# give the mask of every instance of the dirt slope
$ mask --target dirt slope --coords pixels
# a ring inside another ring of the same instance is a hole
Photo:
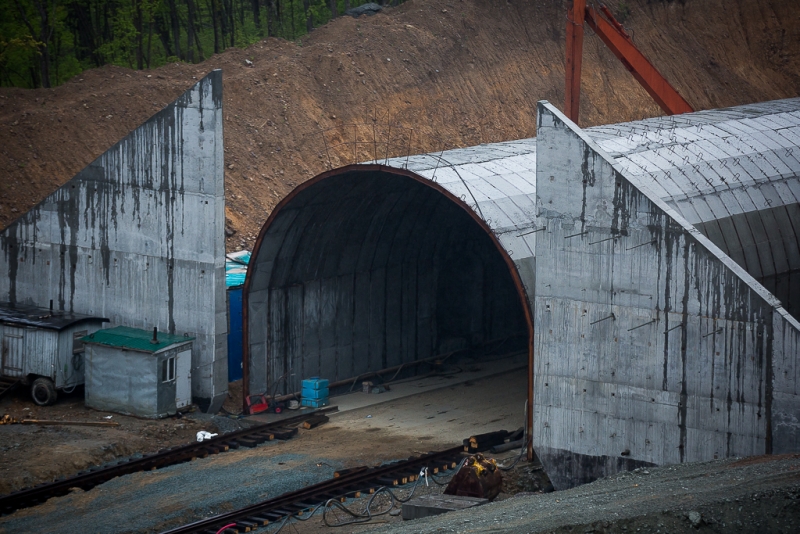
[[[0,229],[5,227],[210,70],[221,67],[224,72],[227,214],[237,234],[227,240],[229,250],[250,246],[269,212],[295,185],[329,167],[352,162],[352,144],[325,151],[325,144],[353,141],[353,123],[383,126],[398,123],[414,129],[410,148],[400,146],[395,153],[426,151],[535,136],[535,102],[543,98],[562,105],[566,0],[493,1],[487,0],[411,0],[372,17],[339,18],[296,43],[268,39],[245,50],[231,49],[199,65],[173,64],[141,73],[111,66],[87,72],[58,88],[43,90],[0,88]],[[640,48],[697,110],[795,96],[800,92],[800,3],[777,0],[625,0],[631,12],[625,23]],[[589,31],[585,44],[581,126],[618,122],[662,113],[600,41]],[[618,14],[620,1],[614,0],[609,5]]]
[[[476,510],[467,510],[360,531],[384,534],[436,534],[440,532],[525,534],[544,533],[552,534],[693,533],[782,534],[797,533],[800,520],[800,458],[797,454],[720,460],[637,470],[602,479],[573,489],[545,494],[519,494],[513,498],[485,505]]]

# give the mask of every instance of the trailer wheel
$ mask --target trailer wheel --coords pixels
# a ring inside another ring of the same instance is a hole
[[[31,388],[31,395],[33,400],[37,405],[44,406],[52,405],[56,402],[57,396],[56,388],[50,378],[40,377],[33,381]]]

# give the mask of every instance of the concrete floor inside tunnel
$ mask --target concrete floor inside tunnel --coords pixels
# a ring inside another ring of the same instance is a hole
[[[403,379],[413,372],[428,373],[430,364],[412,365],[419,361],[446,360],[455,353],[478,357],[469,365],[487,371],[496,357],[522,348],[527,367],[527,325],[522,300],[508,263],[490,234],[461,202],[410,176],[378,171],[351,170],[321,179],[299,190],[277,208],[262,231],[253,254],[246,293],[249,394],[262,393],[281,395],[299,392],[302,379],[317,375],[345,389],[372,372],[402,367]],[[378,384],[393,375],[393,371],[374,381]],[[497,362],[496,369],[504,369],[507,363]],[[519,387],[524,402],[526,385]],[[502,351],[493,350],[504,343]]]
[[[349,429],[376,432],[380,430],[413,440],[431,441],[430,446],[452,447],[471,435],[500,430],[512,431],[524,426],[527,379],[527,352],[515,352],[493,360],[463,359],[442,366],[428,373],[399,380],[388,384],[388,389],[380,393],[366,393],[361,389],[332,396],[329,402],[339,410],[330,415],[332,424],[346,424]],[[270,422],[297,414],[288,410],[283,415],[259,414],[247,418],[259,422]]]

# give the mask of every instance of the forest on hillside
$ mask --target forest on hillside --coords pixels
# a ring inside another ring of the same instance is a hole
[[[14,86],[30,88],[57,86],[86,69],[111,64],[136,69],[154,68],[169,62],[180,61],[196,63],[229,47],[243,47],[268,36],[295,40],[353,7],[367,3],[359,0],[5,0],[0,3],[0,86]]]

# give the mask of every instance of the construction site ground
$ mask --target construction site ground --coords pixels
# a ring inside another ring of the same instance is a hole
[[[502,429],[515,429],[523,425],[527,377],[523,367],[511,360],[499,363],[507,370],[500,374],[490,365],[449,366],[441,372],[400,382],[385,394],[357,393],[333,398],[334,405],[341,399],[344,411],[331,415],[330,422],[285,441],[273,441],[251,449],[241,449],[150,472],[143,472],[115,479],[89,491],[74,490],[70,495],[0,518],[0,532],[42,531],[53,532],[75,532],[77,527],[91,525],[92,532],[131,532],[154,531],[248,504],[330,478],[336,469],[378,464],[457,445],[471,435]],[[5,425],[0,428],[0,443],[19,440],[11,455],[2,454],[2,474],[24,472],[25,453],[43,463],[61,458],[60,474],[68,474],[76,468],[65,463],[71,451],[102,454],[104,443],[109,456],[115,450],[107,445],[141,433],[139,441],[128,440],[123,446],[133,451],[151,436],[180,431],[186,433],[209,428],[207,418],[197,419],[192,415],[177,419],[151,421],[112,415],[121,422],[118,429],[90,427],[43,427],[36,432],[33,425]],[[67,404],[55,407],[74,418],[102,420],[106,414]],[[45,434],[49,445],[38,443]],[[25,402],[17,397],[15,407]],[[53,451],[49,456],[41,446]],[[89,430],[75,433],[76,428]],[[172,442],[181,442],[175,435]]]
[[[376,394],[356,393],[333,399],[352,409],[331,415],[329,422],[286,441],[271,441],[251,449],[240,449],[183,464],[117,478],[88,491],[75,489],[68,495],[0,518],[0,533],[29,532],[154,532],[234,509],[330,478],[336,469],[377,464],[459,444],[462,437],[491,430],[516,427],[523,417],[526,374],[518,369],[496,375],[489,366],[463,366],[461,374],[453,370],[407,380],[393,388],[396,398]],[[522,461],[504,475],[504,490],[495,502],[476,509],[404,523],[399,515],[381,514],[368,523],[348,525],[344,532],[639,532],[796,532],[800,526],[800,455],[737,459],[646,469],[618,475],[570,490],[549,493],[540,467]],[[188,418],[195,429],[205,422],[187,417],[181,420],[146,421],[121,417],[119,432],[152,434],[152,430],[185,425]],[[304,534],[331,532],[319,513],[307,521],[293,523],[288,531]],[[53,452],[75,448],[68,435],[50,431]],[[442,492],[442,486],[418,484],[417,494]],[[519,451],[511,451],[496,456],[501,463],[511,464]],[[13,425],[0,428],[0,442],[7,443],[10,429],[27,428]],[[346,502],[350,509],[362,511],[367,497]],[[329,523],[348,520],[343,513],[328,514]],[[406,497],[412,489],[411,484],[395,490],[398,497]],[[112,431],[91,429],[97,442]],[[384,510],[389,503],[385,496],[376,502],[375,510]],[[4,475],[20,469],[7,463],[3,453]],[[401,391],[412,392],[425,391],[401,397]],[[20,440],[30,447],[36,440]]]
[[[505,428],[512,430],[523,425],[526,380],[524,369],[525,363],[517,357],[501,360],[492,365],[465,364],[461,366],[447,366],[440,371],[392,383],[388,392],[378,394],[361,393],[361,382],[354,394],[332,397],[340,411],[333,420],[345,420],[344,413],[366,408],[370,413],[356,417],[343,428],[342,444],[338,443],[337,425],[331,425],[310,436],[328,436],[332,447],[346,450],[360,466],[396,457],[395,443],[411,440],[425,451],[453,445],[453,436],[468,437],[472,434]],[[198,431],[225,432],[299,413],[287,410],[280,416],[265,413],[239,419],[221,415],[215,417],[193,411],[182,417],[153,420],[94,410],[84,406],[81,389],[61,398],[54,406],[40,407],[32,402],[27,391],[21,388],[0,403],[0,413],[18,419],[118,423],[115,427],[19,424],[0,426],[0,495],[76,473],[91,466],[194,441]],[[241,414],[241,383],[233,383],[225,408],[230,413]],[[364,435],[356,441],[365,445],[364,450],[349,447],[354,435],[360,435]],[[421,404],[415,400],[424,394],[430,394],[432,399]],[[306,447],[296,440],[291,444]]]

